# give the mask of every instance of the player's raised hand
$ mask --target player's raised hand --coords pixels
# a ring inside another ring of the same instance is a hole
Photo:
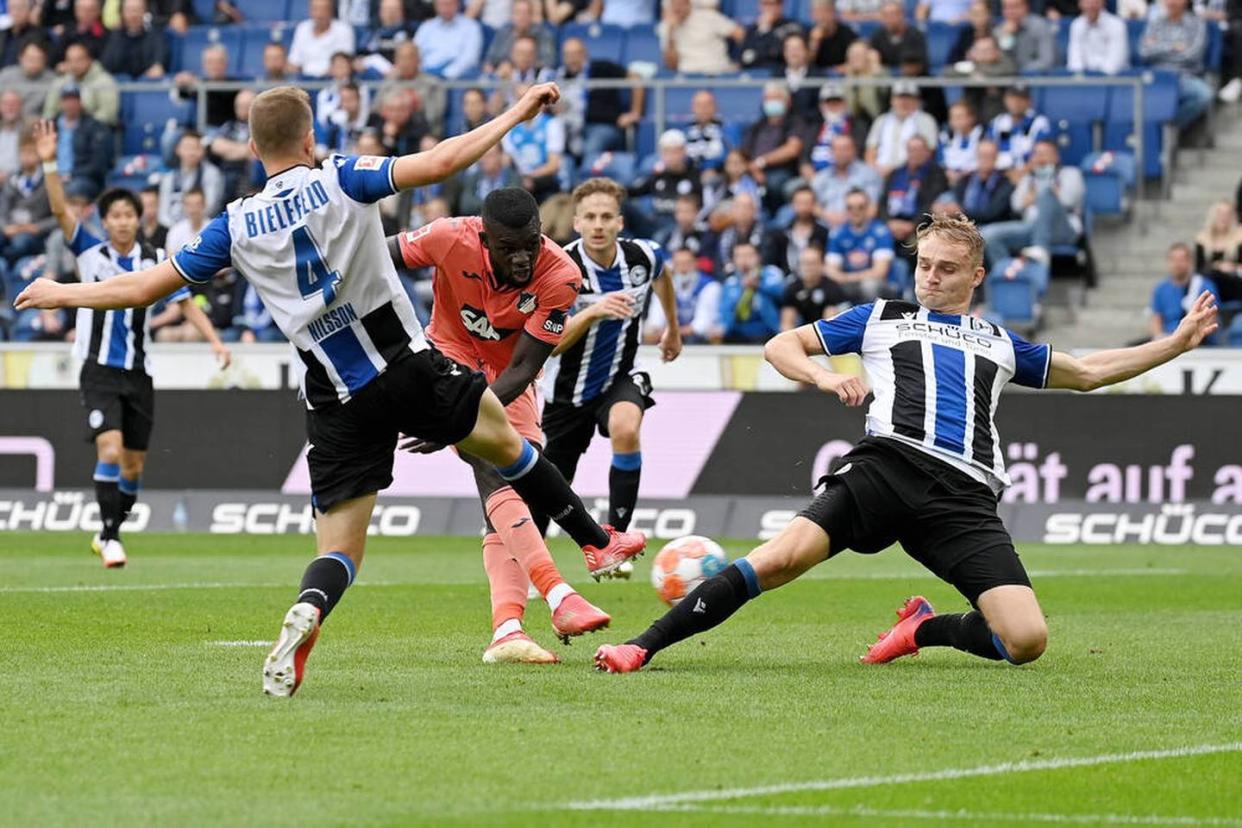
[[[32,134],[34,138],[36,152],[41,161],[57,161],[58,137],[55,122],[49,119],[43,119],[35,122],[32,126]]]
[[[555,105],[560,100],[560,90],[555,82],[536,84],[528,88],[516,105],[523,115],[523,120],[534,118],[543,108]]]
[[[854,407],[862,405],[868,394],[868,390],[860,378],[839,374],[827,374],[817,383],[817,387],[826,393],[835,394],[845,406]]]
[[[633,312],[633,300],[628,294],[618,292],[605,295],[591,307],[596,319],[613,319],[624,320],[630,318]]]
[[[1180,340],[1183,350],[1187,351],[1196,348],[1208,337],[1215,333],[1219,326],[1218,311],[1215,297],[1209,291],[1203,291],[1196,299],[1191,309],[1181,321],[1173,336]]]
[[[19,294],[14,302],[14,306],[17,310],[40,309],[57,309],[65,306],[64,297],[64,286],[51,279],[40,278],[33,281]]]

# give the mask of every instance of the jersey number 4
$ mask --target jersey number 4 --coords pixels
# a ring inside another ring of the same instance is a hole
[[[336,289],[342,279],[339,271],[331,270],[325,261],[318,245],[306,226],[295,228],[292,234],[295,249],[297,282],[300,292],[304,299],[309,299],[317,294],[321,294],[325,306],[331,305],[336,297]]]

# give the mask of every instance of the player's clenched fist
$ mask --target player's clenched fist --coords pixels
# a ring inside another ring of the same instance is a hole
[[[560,90],[556,83],[544,83],[531,86],[522,96],[518,104],[526,119],[536,116],[544,107],[556,105],[560,98]]]
[[[48,278],[39,278],[30,283],[18,296],[14,302],[15,308],[19,310],[36,309],[54,309],[64,306],[61,300],[62,286],[58,283]]]
[[[820,390],[836,395],[847,406],[854,407],[862,405],[869,392],[860,378],[835,374],[830,374],[821,379],[817,384]]]

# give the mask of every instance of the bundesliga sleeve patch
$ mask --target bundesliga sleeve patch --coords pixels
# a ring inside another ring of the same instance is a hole
[[[359,156],[354,165],[354,169],[363,171],[368,170],[379,170],[385,158],[378,156],[369,155],[367,156]]]

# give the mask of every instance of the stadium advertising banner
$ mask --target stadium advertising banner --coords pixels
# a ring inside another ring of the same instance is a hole
[[[1013,485],[1003,496],[1001,514],[1018,540],[1066,543],[1242,544],[1242,440],[1237,397],[1015,394],[1003,401],[997,420]],[[818,394],[716,392],[658,392],[643,431],[644,477],[633,526],[661,539],[693,532],[723,537],[764,538],[772,536],[802,507],[834,458],[847,451],[864,430],[864,412]],[[289,391],[160,391],[143,497],[129,524],[129,531],[206,531],[229,534],[311,533],[313,527],[305,462],[304,409]],[[0,391],[0,528],[91,532],[99,522],[89,480],[95,457],[77,394],[68,390]],[[372,523],[373,534],[478,534],[482,520],[469,469],[447,450],[430,456],[399,454],[392,487],[383,496]],[[581,465],[575,486],[593,509],[604,515],[610,454],[606,440],[597,438]]]

